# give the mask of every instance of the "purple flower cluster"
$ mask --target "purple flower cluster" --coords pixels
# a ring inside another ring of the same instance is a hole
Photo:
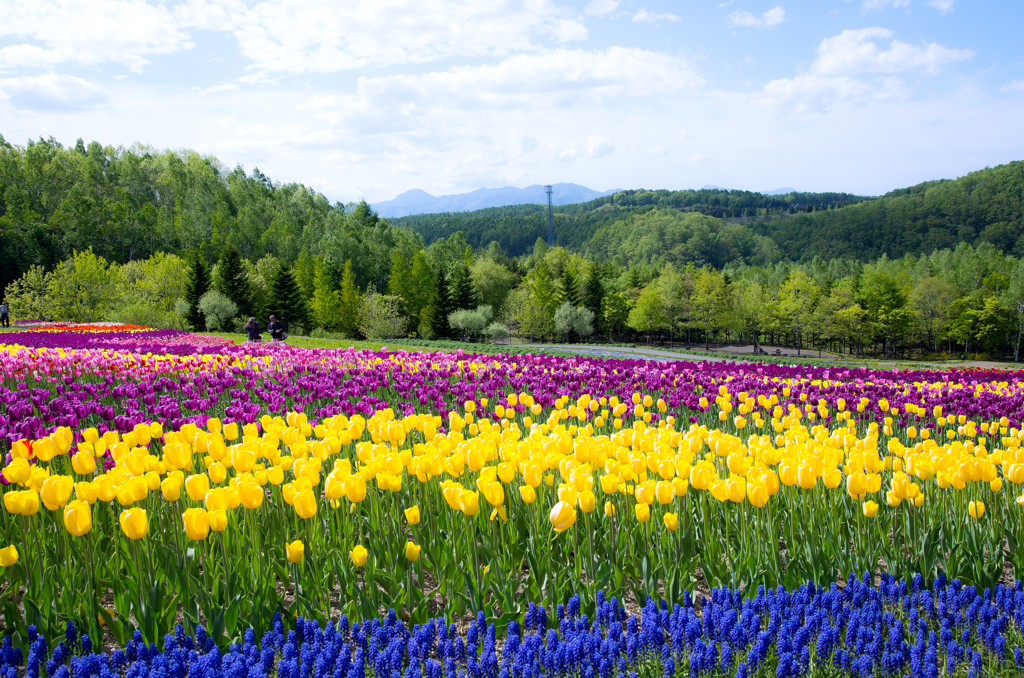
[[[879,406],[881,399],[900,409],[895,426],[934,427],[934,420],[907,413],[905,404],[943,407],[944,414],[958,414],[979,422],[1008,418],[1010,426],[1020,426],[1024,410],[1024,383],[1018,373],[998,370],[892,371],[846,368],[698,362],[649,363],[644,361],[540,356],[489,356],[458,353],[417,353],[298,348],[284,345],[242,345],[210,343],[219,339],[168,330],[118,333],[30,332],[4,335],[4,341],[29,347],[0,352],[0,448],[18,439],[39,437],[58,427],[130,430],[138,423],[158,421],[171,430],[189,422],[203,424],[209,416],[248,424],[267,414],[304,411],[311,421],[338,414],[364,414],[390,407],[403,416],[422,411],[444,415],[469,400],[491,399],[490,408],[508,393],[527,392],[545,409],[562,396],[616,396],[627,401],[636,391],[665,399],[670,414],[685,422],[695,422],[709,409],[701,406],[702,396],[712,402],[723,384],[734,394],[777,396],[783,407],[792,402],[801,407],[822,401],[834,411],[841,398],[859,423],[880,422],[892,413]],[[493,416],[486,406],[477,408],[480,416]],[[862,398],[867,400],[862,412],[855,411]],[[717,416],[707,420],[717,426]]]
[[[345,617],[324,627],[300,617],[289,631],[279,616],[258,643],[252,628],[224,651],[200,627],[195,636],[187,636],[180,626],[165,638],[162,649],[144,643],[138,632],[123,650],[94,654],[89,636],[79,638],[72,624],[53,652],[31,626],[27,657],[6,638],[0,648],[0,678],[61,678],[357,678],[392,676],[396,678],[532,678],[570,676],[596,678],[775,675],[779,678],[814,675],[879,676],[1000,675],[1016,675],[1024,659],[1020,645],[1024,619],[1024,593],[1020,583],[982,592],[940,578],[928,589],[918,575],[910,584],[885,576],[877,587],[865,579],[850,578],[843,587],[819,588],[809,584],[793,591],[760,589],[746,600],[739,591],[715,589],[709,599],[694,600],[687,594],[673,607],[649,600],[639,616],[628,615],[620,603],[599,593],[590,618],[582,612],[579,597],[573,597],[550,618],[545,608],[531,605],[522,622],[509,621],[502,639],[481,612],[463,634],[440,618],[409,628],[391,612],[386,618],[352,623]]]

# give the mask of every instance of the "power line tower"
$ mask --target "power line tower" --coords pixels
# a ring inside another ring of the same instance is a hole
[[[552,195],[553,185],[546,185],[545,190],[547,195],[548,209],[548,244],[553,247],[555,243],[554,235],[553,220]]]

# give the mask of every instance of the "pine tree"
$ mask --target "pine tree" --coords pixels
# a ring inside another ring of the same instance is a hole
[[[596,265],[592,263],[588,267],[587,275],[585,284],[581,293],[583,305],[594,314],[595,321],[595,330],[599,331],[599,326],[602,326],[602,303],[604,295],[604,290],[601,281],[600,271]]]
[[[341,296],[339,291],[332,288],[330,276],[321,259],[317,257],[314,278],[314,293],[310,302],[312,325],[332,332],[337,329],[341,320],[342,313]]]
[[[340,312],[338,327],[341,332],[349,336],[354,336],[359,329],[359,312],[362,299],[357,287],[351,259],[346,261],[342,279],[340,294]]]
[[[270,314],[275,315],[277,320],[281,322],[287,331],[295,331],[300,327],[304,329],[309,326],[307,305],[293,270],[284,266],[280,266],[273,279],[269,309]]]
[[[210,289],[210,273],[204,258],[197,250],[191,257],[186,272],[186,278],[184,288],[184,298],[189,307],[186,320],[195,331],[202,331],[206,330],[205,319],[199,308],[199,300]]]
[[[453,334],[447,316],[455,309],[445,275],[443,271],[439,271],[435,280],[436,285],[434,295],[428,307],[428,313],[430,329],[434,337],[447,338]]]
[[[474,309],[477,305],[477,301],[475,291],[473,288],[471,276],[468,266],[464,260],[455,271],[451,283],[450,295],[452,303],[452,310]]]
[[[315,289],[315,280],[316,262],[304,247],[295,262],[293,269],[295,276],[303,297],[307,299],[313,296]]]
[[[568,266],[564,266],[561,274],[559,295],[560,301],[570,303],[573,307],[578,307],[582,305],[581,295],[579,286],[575,277],[569,269]]]
[[[409,278],[407,303],[410,314],[415,318],[419,318],[424,308],[428,306],[435,291],[435,280],[424,251],[420,250],[413,257]]]
[[[238,307],[240,315],[247,317],[255,315],[253,295],[249,280],[241,255],[235,247],[228,245],[222,252],[217,267],[217,273],[214,287],[221,292]]]

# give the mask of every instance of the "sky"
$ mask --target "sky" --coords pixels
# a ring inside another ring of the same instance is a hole
[[[384,200],[415,187],[437,195],[491,187],[570,182],[601,190],[617,188],[698,188],[707,184],[751,190],[845,191],[869,195],[1024,158],[1024,56],[1016,35],[1024,24],[1024,4],[1016,0],[739,0],[710,2],[649,0],[300,0],[147,2],[143,0],[0,0],[0,131],[11,144],[51,136],[68,146],[80,137],[106,145],[190,149],[217,157],[227,167],[258,168],[276,181],[305,183],[335,200]]]

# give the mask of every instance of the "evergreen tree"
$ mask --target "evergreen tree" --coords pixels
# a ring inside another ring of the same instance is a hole
[[[569,302],[573,307],[578,307],[582,305],[582,297],[578,283],[568,266],[563,266],[559,282],[560,286],[559,293],[559,300],[563,302]]]
[[[455,309],[445,275],[443,271],[439,271],[435,280],[436,285],[434,295],[427,309],[430,332],[435,336],[442,338],[450,337],[452,333],[448,317]]]
[[[359,313],[362,299],[357,287],[351,259],[347,259],[345,264],[340,291],[340,314],[337,328],[343,333],[349,336],[354,336],[358,331],[360,320]]]
[[[185,319],[195,331],[202,331],[206,329],[205,319],[199,307],[200,298],[210,289],[210,272],[204,259],[197,250],[190,258],[189,265],[186,271],[186,277],[184,289],[184,298],[189,307]]]
[[[435,280],[424,251],[420,250],[413,257],[407,292],[406,302],[411,316],[418,319],[424,309],[429,305],[435,290]]]
[[[586,280],[581,292],[582,300],[582,305],[594,314],[595,322],[598,326],[598,332],[603,325],[602,303],[604,295],[604,290],[601,281],[601,276],[599,268],[594,263],[590,263],[588,267]]]
[[[308,299],[313,296],[315,289],[315,283],[316,261],[310,255],[308,251],[304,248],[300,253],[292,268],[304,299]]]
[[[236,305],[240,314],[246,317],[255,315],[253,295],[248,276],[242,257],[236,248],[230,245],[222,251],[217,267],[217,272],[213,287],[221,292]]]
[[[471,276],[468,265],[463,260],[454,273],[451,285],[450,295],[452,303],[452,310],[474,309],[477,305],[476,293],[473,288]]]
[[[277,320],[285,326],[286,331],[295,331],[291,329],[300,326],[305,330],[309,325],[307,304],[293,270],[284,266],[280,266],[273,280],[269,309],[269,313],[275,315]]]
[[[312,323],[313,327],[322,328],[331,332],[338,329],[342,314],[341,296],[339,291],[332,288],[330,276],[321,259],[317,257],[314,278],[314,293],[310,302]]]

